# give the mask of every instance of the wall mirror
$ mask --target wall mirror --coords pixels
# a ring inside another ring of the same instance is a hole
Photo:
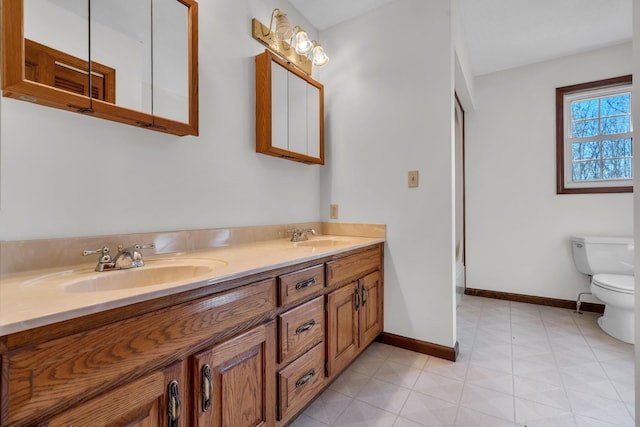
[[[198,135],[198,116],[197,3],[193,0],[2,0],[2,81],[3,95],[48,106],[84,113],[111,120],[178,135]]]
[[[256,57],[256,151],[261,153],[309,164],[324,164],[324,86],[268,50]]]

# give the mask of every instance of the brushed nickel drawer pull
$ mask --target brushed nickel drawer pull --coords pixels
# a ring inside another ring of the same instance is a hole
[[[365,306],[367,302],[368,298],[368,291],[365,285],[363,285],[362,288],[361,292],[362,294],[362,306]]]
[[[300,290],[304,288],[306,288],[315,284],[316,282],[315,278],[311,278],[300,282],[295,285],[296,290]]]
[[[306,331],[307,331],[314,327],[316,323],[315,319],[311,319],[311,320],[299,326],[296,330],[296,334],[299,335]]]
[[[357,286],[355,289],[355,311],[359,311],[361,299],[360,294]]]
[[[202,411],[206,412],[210,409],[211,405],[211,397],[213,389],[213,384],[211,368],[209,364],[205,364],[202,368]]]
[[[316,373],[315,369],[311,369],[310,371],[299,379],[297,380],[296,384],[296,388],[302,387],[304,385],[314,377]]]
[[[177,380],[174,380],[169,383],[168,388],[169,399],[168,400],[168,423],[169,427],[178,427],[178,420],[180,415],[181,403],[179,397],[179,384]]]

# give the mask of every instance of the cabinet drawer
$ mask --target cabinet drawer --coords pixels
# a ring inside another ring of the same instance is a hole
[[[362,276],[367,273],[380,268],[381,258],[381,253],[380,246],[376,246],[375,248],[364,252],[344,257],[327,263],[326,268],[326,274],[327,286],[342,284],[352,281]]]
[[[319,290],[324,287],[324,265],[318,265],[291,273],[279,276],[278,280],[279,284],[279,305],[282,306],[299,300]]]
[[[35,346],[13,351],[2,356],[2,377],[0,393],[3,399],[0,414],[0,425],[17,425],[32,424],[31,420],[38,420],[59,410],[62,402],[70,406],[119,385],[124,379],[135,377],[151,367],[160,366],[176,358],[186,356],[193,347],[224,332],[228,332],[275,309],[275,281],[270,279],[215,295],[120,321],[95,329],[57,339]]]
[[[306,404],[325,384],[324,371],[324,346],[322,342],[316,346],[278,373],[279,393],[279,420],[283,419],[290,411],[297,409],[302,405]]]
[[[280,342],[279,349],[279,363],[288,362],[316,344],[324,340],[324,320],[323,297],[321,296],[286,312],[278,317],[279,333]]]

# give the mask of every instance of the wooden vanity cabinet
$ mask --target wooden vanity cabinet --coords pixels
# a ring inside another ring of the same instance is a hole
[[[325,287],[324,264],[320,264],[278,276],[280,305],[288,307],[285,311],[278,315],[278,370],[277,374],[278,394],[278,420],[283,424],[308,404],[323,388],[326,384],[324,368],[325,354],[325,321],[324,298]]]
[[[327,376],[332,379],[352,362],[376,337],[383,329],[383,286],[381,272],[380,251],[373,250],[362,254],[354,255],[333,262],[327,263],[327,275],[329,283],[336,282],[337,289],[327,294]],[[354,280],[350,281],[353,276],[359,277]]]
[[[328,385],[382,330],[382,244],[321,258],[316,264],[307,262],[227,282],[102,313],[0,337],[0,426],[42,425],[47,426],[285,426],[320,394]]]
[[[275,362],[273,356],[275,352],[275,324],[271,322],[252,329],[236,337],[214,346],[210,349],[193,356],[193,391],[194,401],[193,426],[261,426],[272,425],[275,418],[276,399],[275,376]]]
[[[273,316],[276,308],[275,280],[267,279],[222,292],[115,321],[100,326],[32,345],[28,344],[2,354],[2,366],[0,426],[31,425],[52,420],[61,413],[86,404],[98,411],[100,405],[86,402],[103,402],[102,397],[113,393],[122,395],[133,411],[139,401],[135,399],[138,379],[165,369],[178,361],[188,360],[189,356],[212,344],[242,333],[258,322],[263,323]],[[188,415],[191,405],[185,397],[179,398]],[[178,383],[180,391],[189,386]],[[47,332],[56,333],[55,324]],[[185,426],[190,424],[181,421],[176,425]],[[168,405],[163,405],[162,411],[167,412]],[[34,335],[43,335],[39,331]]]
[[[186,418],[185,405],[187,401],[186,363],[179,362],[171,366],[155,372],[89,401],[37,425],[40,426],[122,426],[139,427],[166,426],[177,425],[186,425]],[[169,414],[169,407],[173,408],[173,413]]]

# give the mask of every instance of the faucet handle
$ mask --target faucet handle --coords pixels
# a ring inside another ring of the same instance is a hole
[[[105,247],[94,250],[83,250],[82,255],[85,256],[99,254],[100,256],[98,263],[96,266],[95,271],[102,271],[109,270],[114,268],[114,264],[110,255],[110,251],[108,247]]]
[[[136,244],[134,247],[139,250],[142,249],[155,249],[155,244],[151,243],[152,244],[145,244],[139,245],[141,244]]]
[[[110,251],[108,247],[105,247],[94,250],[83,250],[82,255],[85,256],[99,254],[101,255],[101,261],[104,257],[108,257],[110,259],[109,251],[110,253]]]

